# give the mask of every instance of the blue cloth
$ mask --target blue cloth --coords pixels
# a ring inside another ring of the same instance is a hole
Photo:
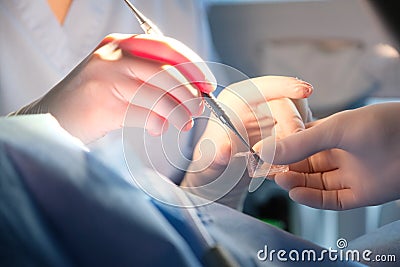
[[[62,130],[50,115],[0,119],[0,266],[177,266],[202,266],[202,257],[207,249],[196,229],[188,218],[187,210],[166,204],[151,198],[142,191],[128,183],[98,161],[79,143]],[[261,261],[257,259],[257,252],[266,245],[277,250],[282,248],[299,249],[313,249],[318,252],[321,248],[287,233],[227,207],[215,203],[198,208],[196,212],[200,221],[214,241],[224,247],[241,266],[293,266],[295,262]],[[339,262],[324,262],[323,266],[354,266],[358,264]],[[167,197],[175,198],[174,191],[163,190]],[[297,262],[302,266],[310,266],[321,262]]]

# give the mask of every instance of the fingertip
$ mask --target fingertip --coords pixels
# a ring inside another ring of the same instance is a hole
[[[105,37],[100,43],[97,47],[96,49],[98,49],[98,48],[103,46],[109,43],[114,41],[115,39],[115,37],[111,35],[109,35]]]
[[[313,93],[313,89],[314,90],[312,85],[307,83],[300,83],[295,86],[295,94],[296,98],[302,99],[303,98],[307,98]]]
[[[288,191],[293,187],[290,187],[287,183],[286,174],[276,174],[274,178],[275,183],[287,191]]]
[[[306,83],[306,87],[304,91],[305,98],[306,97],[308,97],[313,93],[314,89],[313,85],[309,83]]]
[[[304,204],[303,194],[302,194],[304,190],[302,189],[304,188],[296,187],[291,189],[290,189],[289,193],[289,197],[296,202],[303,204]]]
[[[253,149],[256,153],[257,154],[265,161],[265,158],[263,154],[264,147],[267,146],[265,141],[263,140],[261,140],[258,142],[252,147]]]
[[[253,146],[254,151],[260,156],[262,160],[266,162],[272,163],[274,162],[274,158],[275,150],[276,146],[275,145],[276,141],[274,137],[270,136],[260,141]]]
[[[194,122],[193,118],[190,118],[190,120],[186,122],[182,128],[183,131],[188,131],[193,128],[194,124]]]
[[[300,82],[307,85],[312,86],[311,83],[308,82],[304,80],[297,77],[295,77],[296,81]]]
[[[261,152],[261,148],[263,143],[263,140],[261,140],[258,142],[252,147],[254,151],[258,154],[262,153]]]

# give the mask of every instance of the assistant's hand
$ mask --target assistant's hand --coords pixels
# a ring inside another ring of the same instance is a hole
[[[90,55],[63,80],[41,99],[20,110],[17,114],[44,113],[50,112],[68,132],[87,143],[99,138],[111,131],[124,126],[144,127],[153,135],[158,135],[165,131],[169,122],[179,129],[188,130],[193,126],[192,116],[200,114],[203,110],[203,104],[199,91],[210,92],[214,90],[214,77],[201,58],[183,44],[174,39],[162,36],[144,35],[123,35],[119,34],[106,37],[95,51]],[[171,67],[176,65],[175,72],[171,72]]]
[[[291,77],[275,76],[266,76],[246,80],[230,85],[219,94],[218,99],[242,135],[247,138],[251,146],[263,138],[273,135],[280,138],[305,128],[302,120],[306,121],[311,117],[306,98],[312,93],[313,89],[309,83]],[[218,121],[215,117],[211,116],[206,128],[195,148],[192,162],[181,185],[189,190],[206,198],[214,198],[219,194],[224,194],[222,187],[228,186],[231,182],[236,183],[242,176],[243,172],[247,175],[245,168],[239,166],[233,156],[238,152],[248,150],[235,135]],[[237,194],[231,194],[231,199],[223,202],[234,207],[250,181],[246,176],[241,182],[240,188],[236,190]],[[221,180],[221,188],[217,187],[219,183],[209,184],[217,179]],[[228,170],[228,164],[232,167],[238,166],[238,170]]]
[[[275,181],[284,188],[288,190],[292,199],[306,205],[317,208],[337,210],[342,210],[371,205],[375,205],[400,198],[400,107],[400,103],[386,103],[338,113],[327,118],[310,124],[308,129],[290,136],[277,142],[274,163],[279,164],[287,164],[291,163],[289,172],[275,176]],[[259,151],[268,151],[272,144],[266,141],[256,144],[255,149]]]

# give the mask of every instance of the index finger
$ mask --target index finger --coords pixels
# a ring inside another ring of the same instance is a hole
[[[263,76],[261,77],[253,78],[236,83],[229,86],[232,89],[239,92],[242,91],[246,91],[248,88],[257,87],[264,97],[264,100],[270,100],[283,98],[300,99],[309,97],[313,91],[313,86],[309,83],[298,79],[293,77],[279,76]],[[250,101],[259,102],[260,100],[258,96],[254,94],[254,99],[249,98]]]
[[[172,65],[182,73],[196,88],[202,92],[209,93],[215,90],[216,86],[215,78],[205,62],[197,54],[182,43],[174,39],[163,36],[149,35],[143,34],[129,37],[118,41],[120,48],[134,56],[145,58],[161,62],[167,65]]]

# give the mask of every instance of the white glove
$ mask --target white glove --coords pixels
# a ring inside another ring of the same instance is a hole
[[[311,85],[295,78],[275,76],[266,76],[247,80],[228,86],[218,95],[218,100],[223,106],[235,125],[244,137],[248,137],[250,147],[263,138],[273,135],[275,129],[277,138],[282,137],[304,128],[303,119],[307,120],[311,115],[305,98],[312,94],[313,89]],[[211,200],[216,200],[221,198],[237,184],[234,190],[219,201],[232,207],[238,207],[241,198],[245,192],[250,181],[246,170],[246,166],[241,163],[242,159],[233,157],[238,152],[248,150],[235,135],[212,116],[204,132],[195,148],[192,162],[181,185],[190,191]]]
[[[209,92],[214,91],[214,78],[210,71],[200,57],[184,45],[176,40],[164,36],[142,35],[123,35],[119,34],[106,37],[95,51],[90,55],[63,80],[42,98],[20,110],[16,114],[51,113],[67,131],[87,143],[99,138],[111,131],[124,126],[143,127],[154,135],[158,135],[165,131],[168,121],[179,129],[188,130],[193,126],[192,116],[201,114],[204,106],[198,90]],[[165,70],[166,66],[180,64],[176,68],[183,77],[195,86],[182,82],[182,78]]]
[[[289,172],[275,176],[276,183],[288,190],[292,199],[306,205],[317,208],[340,210],[350,209],[370,205],[376,205],[400,198],[400,117],[400,103],[386,103],[338,113],[324,119],[311,123],[306,130],[297,133],[277,142],[274,163],[279,164],[287,164],[291,163]],[[253,146],[256,151],[262,151],[262,157],[274,144],[269,140],[265,140]]]

